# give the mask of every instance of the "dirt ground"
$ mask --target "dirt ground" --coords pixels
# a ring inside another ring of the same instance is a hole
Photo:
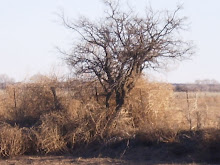
[[[207,165],[209,164],[191,163],[172,163],[161,162],[141,161],[132,161],[116,159],[108,158],[84,158],[78,157],[80,158],[76,158],[69,156],[19,156],[21,157],[17,157],[5,160],[0,160],[0,165],[113,165],[139,165]]]
[[[126,163],[121,160],[114,159],[108,158],[91,158],[85,159],[78,157],[80,158],[74,158],[70,156],[20,156],[22,157],[18,157],[10,159],[4,160],[0,160],[0,165],[24,165],[28,164],[35,165],[79,165],[85,165],[89,164],[94,165],[102,164],[103,165],[118,164],[122,164]]]

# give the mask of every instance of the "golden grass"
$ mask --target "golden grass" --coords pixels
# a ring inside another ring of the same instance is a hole
[[[211,128],[219,128],[220,124],[219,115],[220,99],[220,95],[219,93],[205,92],[192,92],[188,93],[188,102],[187,99],[187,93],[185,92],[176,92],[175,94],[174,92],[175,99],[174,99],[176,106],[176,111],[177,109],[181,113],[179,120],[183,121],[182,122],[182,126],[185,130],[189,128],[189,118],[191,118],[192,123],[192,127],[193,129],[197,129],[199,123],[200,129]]]
[[[13,127],[6,123],[2,123],[0,126],[0,155],[3,157],[8,157],[13,156],[20,155],[24,154],[27,148],[26,144],[27,142],[26,135],[23,134],[22,129],[17,126],[15,126]]]
[[[220,123],[218,111],[220,106],[220,94],[214,93],[175,93],[171,85],[166,83],[150,82],[143,78],[138,80],[135,87],[129,94],[126,99],[125,104],[119,112],[115,112],[113,107],[106,109],[101,95],[97,97],[93,95],[93,85],[88,86],[90,93],[86,95],[87,84],[81,94],[78,86],[69,90],[55,86],[59,83],[49,80],[41,82],[9,86],[5,91],[1,91],[0,96],[0,118],[2,123],[0,127],[0,156],[7,157],[29,153],[43,153],[45,154],[66,152],[76,150],[81,147],[85,147],[93,143],[103,144],[107,145],[116,142],[135,138],[142,142],[175,143],[179,141],[178,137],[179,132],[191,129],[191,131],[207,128],[214,128],[216,129],[220,127]],[[216,141],[209,132],[202,140],[210,143]],[[218,136],[213,134],[213,136],[220,137]]]
[[[37,148],[38,151],[44,153],[48,154],[49,153],[54,153],[63,152],[67,150],[66,143],[64,136],[64,126],[68,124],[68,120],[66,116],[62,113],[56,112],[52,112],[42,116],[40,119],[40,124],[39,126],[35,128],[35,132]]]

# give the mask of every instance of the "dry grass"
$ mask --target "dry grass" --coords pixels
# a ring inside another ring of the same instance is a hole
[[[2,118],[5,118],[5,120],[11,121],[18,125],[25,126],[30,126],[34,125],[37,120],[39,120],[39,119],[41,115],[49,112],[55,110],[54,103],[54,98],[49,86],[45,84],[25,84],[21,85],[15,86],[10,86],[6,89],[5,94],[2,100],[1,104],[3,105],[1,110],[2,114]]]
[[[196,129],[219,128],[219,119],[220,95],[219,93],[205,92],[194,92],[188,93],[188,102],[187,99],[187,93],[185,92],[178,92],[174,94],[175,98],[174,100],[176,105],[176,110],[180,112],[180,116],[182,129],[189,129],[189,120],[191,120],[192,129]]]
[[[35,129],[36,143],[38,153],[39,152],[48,154],[49,153],[56,153],[63,152],[67,150],[66,143],[64,136],[65,134],[64,130],[67,124],[69,124],[67,116],[65,114],[57,112],[52,112],[41,116],[39,123],[40,121],[40,125],[33,129]]]
[[[178,118],[179,113],[173,113],[175,109],[175,105],[173,104],[174,96],[171,84],[161,83],[155,83],[149,82],[144,79],[140,79],[137,83],[136,87],[134,89],[130,94],[127,100],[126,109],[128,109],[138,136],[142,136],[140,139],[150,141],[165,141],[163,142],[173,141],[178,130],[179,130],[180,124],[176,122],[176,118]]]
[[[3,157],[8,157],[25,154],[36,153],[47,154],[72,152],[79,149],[84,149],[93,144],[104,146],[110,146],[113,144],[123,144],[126,140],[126,145],[121,155],[124,155],[129,147],[129,142],[135,140],[142,144],[175,144],[172,148],[172,154],[180,153],[184,155],[187,151],[183,150],[179,153],[179,148],[187,148],[188,142],[193,144],[202,143],[196,149],[213,154],[213,150],[219,152],[220,146],[218,142],[220,138],[218,131],[214,130],[219,128],[220,122],[218,114],[218,110],[220,106],[220,95],[211,93],[174,93],[171,85],[164,83],[149,82],[145,79],[138,80],[136,85],[126,99],[125,104],[119,112],[115,112],[113,106],[106,110],[102,95],[94,95],[95,86],[91,84],[83,84],[84,88],[79,86],[73,87],[58,87],[59,82],[54,81],[47,79],[42,82],[35,82],[13,86],[9,86],[5,91],[1,91],[0,96],[0,118],[2,123],[0,127],[0,155]],[[201,129],[214,128],[207,133]],[[199,133],[202,133],[202,138],[195,140]],[[204,148],[203,143],[209,146]],[[218,146],[214,150],[212,146]],[[89,93],[85,94],[88,88]],[[195,135],[190,133],[195,131]]]
[[[20,155],[24,154],[26,152],[28,145],[27,147],[27,142],[28,140],[26,135],[24,135],[23,130],[17,126],[13,127],[6,123],[2,123],[0,126],[0,155],[3,157],[9,157],[13,156]]]

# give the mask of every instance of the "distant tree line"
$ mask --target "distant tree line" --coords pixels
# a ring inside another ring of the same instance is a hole
[[[15,82],[15,80],[7,75],[5,74],[0,74],[0,89],[5,89],[8,84],[11,84]]]
[[[196,91],[200,91],[215,92],[220,92],[220,83],[217,81],[215,80],[206,79],[202,80],[196,80],[195,83],[191,84],[173,84],[175,92],[176,91],[192,91],[192,92]]]

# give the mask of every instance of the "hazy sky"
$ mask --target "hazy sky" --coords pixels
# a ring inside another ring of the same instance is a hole
[[[93,19],[102,15],[104,8],[101,0],[0,0],[0,74],[6,74],[20,81],[27,77],[37,73],[48,73],[56,67],[55,71],[64,72],[63,66],[62,57],[54,47],[58,46],[67,50],[70,49],[73,42],[74,34],[71,33],[61,25],[61,21],[56,14],[63,10],[66,16],[73,19],[77,19],[81,14]],[[220,56],[219,52],[220,42],[220,1],[218,0],[165,0],[127,0],[137,13],[143,13],[145,6],[151,4],[153,9],[165,9],[174,10],[177,4],[183,4],[185,8],[181,11],[181,15],[187,16],[191,27],[187,33],[183,33],[183,37],[189,40],[193,40],[196,46],[196,54],[191,60],[182,62],[171,66],[169,70],[174,71],[162,71],[162,73],[153,73],[158,79],[170,82],[193,82],[197,79],[217,79],[220,83]]]

